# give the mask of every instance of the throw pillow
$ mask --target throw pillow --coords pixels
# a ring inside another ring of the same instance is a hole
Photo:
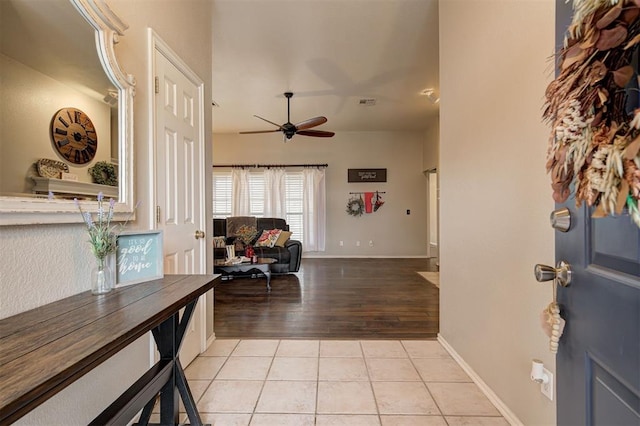
[[[263,232],[255,244],[255,246],[260,247],[267,247],[272,248],[277,240],[279,236],[282,231],[278,229],[271,230],[264,230]]]
[[[279,236],[276,242],[275,241],[275,246],[282,247],[284,247],[286,242],[288,241],[292,234],[292,232],[288,231],[282,231]]]

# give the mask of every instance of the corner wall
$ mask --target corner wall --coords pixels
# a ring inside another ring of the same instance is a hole
[[[549,352],[547,339],[539,324],[539,314],[552,299],[551,285],[536,283],[533,274],[534,263],[554,263],[554,234],[548,219],[553,207],[549,178],[545,172],[545,155],[549,129],[540,121],[545,89],[553,75],[553,63],[549,61],[554,51],[554,0],[503,1],[499,0],[448,0],[440,2],[440,73],[441,79],[440,132],[440,197],[441,335],[525,425],[555,425],[555,403],[546,399],[529,377],[532,357],[541,359],[555,373],[555,357]]]
[[[409,256],[424,257],[427,253],[426,219],[427,215],[426,194],[427,179],[423,174],[422,155],[424,132],[338,132],[332,139],[324,139],[296,136],[289,142],[283,143],[281,134],[254,135],[214,134],[213,153],[216,164],[287,164],[326,163],[327,219],[326,252],[305,253],[305,256],[348,257],[404,257]],[[357,217],[350,216],[345,211],[350,192],[384,191],[383,198],[386,203],[375,212]],[[387,183],[347,183],[347,168],[387,168]],[[369,247],[369,241],[373,241],[373,247]],[[405,214],[410,209],[410,215]],[[360,240],[360,246],[355,245]]]

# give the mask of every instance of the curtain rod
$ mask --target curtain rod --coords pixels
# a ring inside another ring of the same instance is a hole
[[[328,167],[328,164],[323,164],[229,164],[227,165],[215,164],[211,167],[216,168],[261,168],[297,167]]]

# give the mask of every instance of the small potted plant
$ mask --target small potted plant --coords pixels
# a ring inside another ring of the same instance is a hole
[[[97,194],[98,210],[95,217],[90,213],[83,210],[77,198],[74,201],[81,214],[84,221],[87,227],[92,252],[97,260],[92,272],[91,290],[93,294],[102,294],[107,293],[114,288],[113,278],[106,258],[111,254],[115,253],[116,249],[117,229],[123,229],[129,219],[121,225],[112,225],[112,221],[114,214],[115,199],[110,199],[107,207],[104,206],[104,197],[102,192]]]

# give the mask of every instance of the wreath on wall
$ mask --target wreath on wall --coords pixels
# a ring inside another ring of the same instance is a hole
[[[574,184],[573,191],[577,207],[583,203],[595,207],[593,217],[602,217],[621,214],[626,206],[633,221],[640,227],[640,213],[637,208],[640,195],[640,93],[638,74],[640,31],[640,3],[633,0],[574,0],[574,15],[560,52],[559,75],[547,88],[543,118],[552,125],[547,156],[547,170],[551,176],[554,201],[564,203],[571,194],[570,185]]]
[[[364,212],[365,206],[364,202],[361,197],[353,197],[347,202],[346,211],[349,215],[356,217],[361,216]]]
[[[116,167],[114,164],[109,163],[105,161],[99,161],[95,165],[88,169],[89,174],[91,175],[94,182],[98,184],[113,186],[118,186],[118,179]]]

